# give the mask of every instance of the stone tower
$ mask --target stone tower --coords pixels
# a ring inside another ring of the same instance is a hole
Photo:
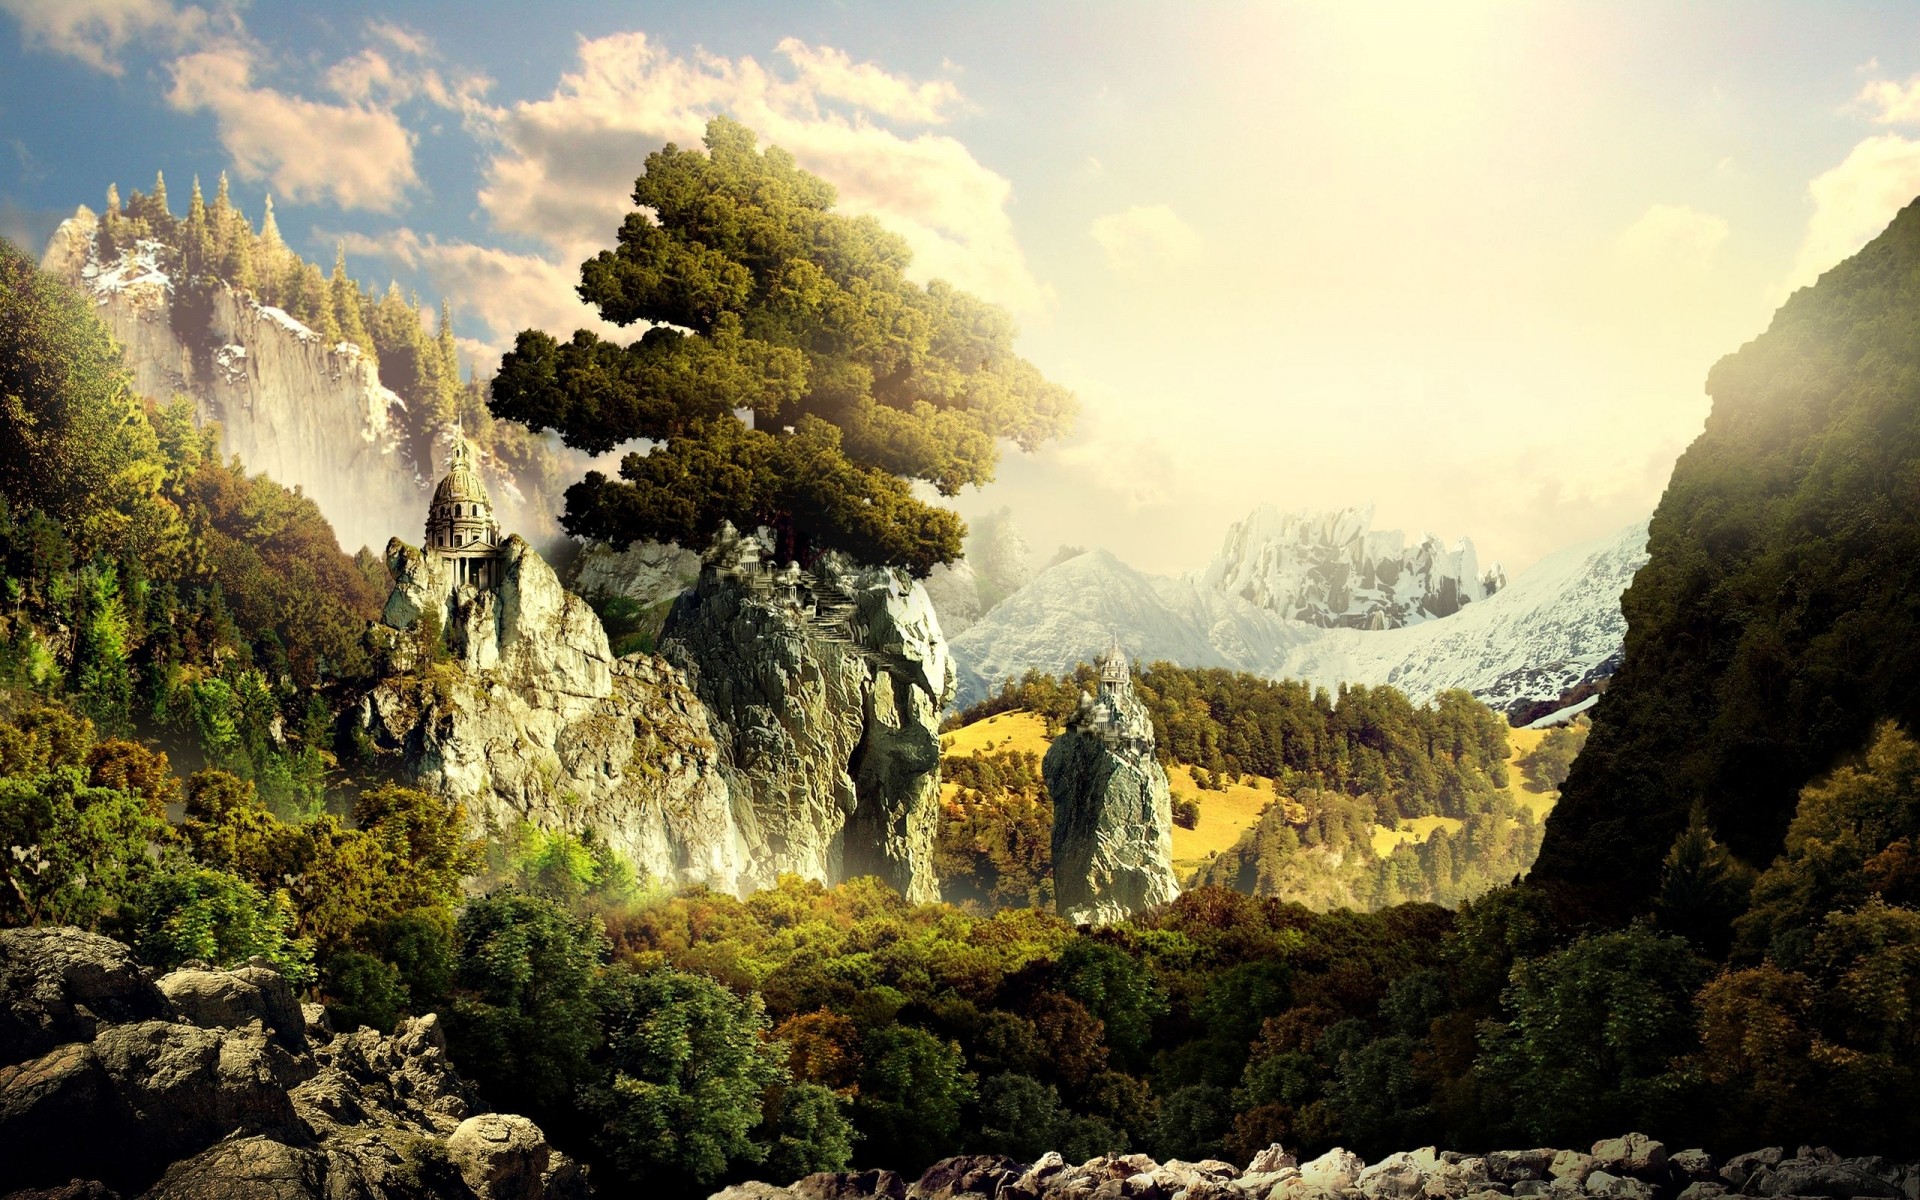
[[[1171,786],[1157,758],[1150,715],[1133,690],[1127,660],[1116,641],[1099,659],[1098,695],[1085,695],[1062,736],[1054,741],[1043,762],[1043,774],[1054,804],[1052,847],[1056,907],[1060,914],[1077,923],[1107,923],[1176,898],[1180,889],[1172,868]]]
[[[500,534],[489,496],[477,471],[472,447],[457,429],[448,471],[435,490],[426,526],[425,551],[448,562],[456,586],[468,584],[486,590],[497,584]]]

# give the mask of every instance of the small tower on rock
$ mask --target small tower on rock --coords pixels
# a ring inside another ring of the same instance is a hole
[[[435,490],[426,526],[426,552],[451,563],[455,585],[469,584],[484,590],[498,583],[497,558],[501,536],[489,497],[477,469],[472,447],[457,427],[448,471]]]

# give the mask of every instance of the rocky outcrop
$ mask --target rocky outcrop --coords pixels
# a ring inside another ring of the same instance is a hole
[[[601,541],[587,544],[569,566],[565,578],[570,589],[583,596],[621,596],[632,600],[644,609],[670,603],[696,582],[702,561],[697,553],[669,544],[640,541],[620,551]]]
[[[347,550],[380,545],[395,527],[411,526],[425,506],[428,482],[409,450],[404,403],[381,382],[378,365],[350,343],[332,343],[279,309],[258,304],[247,294],[221,284],[208,293],[188,332],[177,318],[175,281],[162,269],[154,243],[143,243],[109,264],[96,255],[97,217],[83,206],[57,230],[42,259],[43,267],[73,284],[93,300],[98,314],[122,347],[138,392],[161,403],[183,394],[193,400],[197,422],[221,424],[224,451],[315,500]],[[507,470],[485,465],[507,525],[543,537],[558,527],[544,495],[522,491]]]
[[[738,894],[766,875],[750,840],[751,806],[734,785],[708,711],[677,670],[652,655],[613,658],[599,620],[584,600],[566,590],[544,560],[518,536],[507,539],[498,558],[500,584],[491,589],[455,586],[446,560],[395,540],[388,544],[387,565],[396,582],[386,606],[387,670],[361,702],[360,720],[378,745],[399,755],[403,772],[419,786],[460,800],[481,829],[503,830],[520,821],[581,834],[591,831],[654,880],[676,884],[700,883]]]
[[[938,813],[939,718],[953,688],[953,665],[925,589],[903,571],[856,568],[832,556],[810,571],[766,565],[761,540],[728,531],[708,555],[697,586],[679,599],[662,633],[662,656],[682,670],[715,719],[731,769],[750,800],[751,826],[743,825],[767,871],[788,871],[829,882],[874,874],[916,902],[939,898],[931,851]]]
[[[405,1020],[394,1034],[332,1032],[318,1006],[302,1009],[286,979],[261,962],[231,972],[192,966],[154,980],[120,943],[69,927],[0,931],[0,1012],[10,1015],[0,1047],[0,1194],[39,1187],[78,1197],[142,1194],[184,1200],[231,1200],[233,1196],[402,1198],[442,1196],[464,1200],[537,1200],[588,1195],[580,1170],[524,1118],[486,1114],[450,1065],[436,1017]]]
[[[396,753],[414,783],[460,800],[481,828],[503,829],[517,822],[596,835],[657,883],[705,885],[742,895],[791,872],[830,883],[875,874],[916,901],[937,899],[931,848],[937,816],[940,711],[952,691],[953,669],[925,591],[904,574],[831,562],[810,573],[761,566],[757,540],[730,536],[673,610],[662,636],[662,654],[612,657],[601,622],[524,541],[509,537],[497,559],[500,582],[491,589],[457,586],[444,559],[394,540],[386,560],[396,583],[385,608],[388,670],[361,703],[361,720],[378,745]]]
[[[1154,753],[1154,734],[1145,706],[1133,693],[1124,659],[1115,648],[1101,661],[1100,695],[1087,696],[1042,760],[1043,775],[1053,801],[1052,856],[1056,905],[1060,914],[1077,923],[1107,923],[1176,898],[1180,889],[1172,868],[1172,813],[1169,781]]]
[[[1243,1168],[1218,1160],[1157,1162],[1144,1154],[1102,1156],[1074,1166],[1052,1152],[1027,1165],[1001,1156],[967,1156],[937,1161],[911,1184],[889,1171],[814,1174],[783,1187],[750,1181],[718,1192],[710,1200],[960,1200],[974,1196],[999,1200],[1498,1200],[1534,1196],[1550,1200],[1707,1200],[1724,1195],[1908,1198],[1920,1195],[1920,1164],[1895,1165],[1878,1158],[1844,1159],[1825,1148],[1802,1147],[1790,1158],[1781,1147],[1734,1157],[1716,1173],[1711,1155],[1695,1148],[1668,1156],[1662,1144],[1638,1133],[1594,1144],[1591,1154],[1545,1149],[1494,1151],[1483,1156],[1425,1148],[1391,1154],[1371,1164],[1339,1147],[1304,1163],[1277,1144],[1259,1153]]]

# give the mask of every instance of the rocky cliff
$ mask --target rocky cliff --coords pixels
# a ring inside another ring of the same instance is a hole
[[[1063,917],[1078,923],[1108,923],[1177,897],[1180,888],[1172,868],[1172,814],[1169,781],[1155,756],[1152,726],[1144,705],[1133,694],[1122,661],[1116,678],[1102,681],[1099,698],[1087,696],[1043,760],[1043,775],[1053,801],[1052,854],[1056,907]]]
[[[0,1193],[39,1187],[70,1196],[144,1195],[155,1200],[228,1200],[239,1197],[491,1200],[583,1200],[591,1194],[579,1166],[549,1147],[540,1129],[526,1118],[487,1113],[447,1060],[444,1038],[434,1015],[405,1020],[391,1037],[369,1029],[336,1034],[319,1006],[301,1006],[287,980],[263,964],[227,971],[190,966],[156,979],[120,943],[72,928],[0,929]]]
[[[925,590],[900,573],[829,562],[810,573],[761,565],[758,540],[729,536],[703,566],[697,586],[679,599],[663,635],[661,655],[613,656],[597,616],[522,539],[510,538],[500,553],[501,582],[490,591],[456,585],[442,559],[393,540],[386,560],[396,582],[385,611],[386,673],[360,703],[363,726],[415,784],[461,799],[479,826],[500,829],[519,822],[598,835],[655,882],[705,885],[742,895],[791,872],[827,882],[874,874],[917,901],[939,895],[931,861],[938,797],[938,719],[952,688],[953,668]]]
[[[939,719],[952,691],[955,672],[926,589],[899,570],[854,568],[831,555],[811,571],[767,566],[760,539],[727,531],[708,555],[697,586],[678,600],[661,636],[662,655],[682,670],[717,722],[730,766],[752,800],[751,835],[777,869],[830,881],[875,874],[916,902],[939,899],[931,852],[938,811]]]
[[[707,709],[673,668],[652,655],[612,656],[600,621],[584,601],[563,588],[553,570],[517,535],[500,550],[500,585],[487,590],[455,585],[445,560],[394,540],[387,545],[387,565],[396,582],[386,606],[387,669],[361,702],[360,721],[379,747],[399,754],[403,772],[416,784],[460,800],[480,827],[501,830],[521,821],[580,834],[591,830],[648,876],[663,883],[700,883],[735,893],[765,879],[772,863],[756,864],[750,837],[752,804],[734,785]]]
[[[381,383],[378,366],[348,342],[331,345],[280,309],[260,305],[244,293],[220,284],[208,294],[204,333],[183,336],[175,312],[175,282],[161,269],[156,245],[145,242],[111,262],[101,262],[96,252],[97,218],[84,206],[60,226],[42,259],[44,267],[84,291],[122,348],[138,392],[162,403],[182,394],[192,399],[199,422],[221,424],[225,451],[239,456],[248,469],[300,489],[320,506],[347,550],[380,545],[395,528],[412,528],[425,506],[431,463],[415,463],[407,452],[403,400]],[[543,539],[558,528],[545,496],[522,490],[509,471],[483,463],[506,526]]]

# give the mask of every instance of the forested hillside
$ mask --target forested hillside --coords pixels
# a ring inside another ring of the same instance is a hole
[[[1909,205],[1875,241],[1787,301],[1764,334],[1716,365],[1706,383],[1714,404],[1703,433],[1680,458],[1649,530],[1650,561],[1621,600],[1628,623],[1624,666],[1596,711],[1592,741],[1575,765],[1541,851],[1535,878],[1578,886],[1616,913],[1640,908],[1656,887],[1662,857],[1699,806],[1709,827],[1741,858],[1760,867],[1781,851],[1800,787],[1864,744],[1880,720],[1920,721],[1920,442],[1920,205]]]
[[[1245,835],[1190,869],[1193,881],[1294,900],[1322,910],[1343,906],[1374,909],[1413,899],[1455,904],[1525,872],[1537,850],[1539,830],[1534,811],[1508,789],[1508,732],[1504,720],[1464,692],[1446,692],[1432,705],[1416,707],[1393,687],[1344,687],[1337,694],[1238,672],[1155,663],[1136,673],[1136,687],[1154,724],[1158,752],[1176,781],[1176,823],[1190,830],[1237,819],[1228,796],[1244,809],[1250,790],[1264,796]],[[947,754],[943,767],[951,785],[939,842],[949,899],[993,905],[1046,902],[1051,805],[1037,765],[1042,746]],[[1094,677],[1085,665],[1066,678],[1032,673],[948,722],[957,730],[1002,713],[1034,712],[1056,732]]]

